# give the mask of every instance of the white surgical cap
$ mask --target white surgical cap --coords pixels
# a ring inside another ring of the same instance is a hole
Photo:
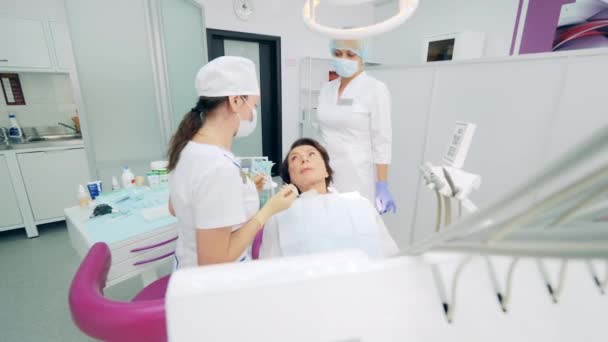
[[[255,64],[250,60],[242,57],[230,56],[222,56],[211,61],[202,67],[197,74],[195,80],[195,87],[198,96],[215,97],[245,95],[260,95],[260,90],[256,72]]]

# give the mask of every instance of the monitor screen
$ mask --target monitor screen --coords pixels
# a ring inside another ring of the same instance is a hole
[[[427,58],[427,62],[438,61],[453,60],[453,55],[455,40],[453,37],[452,39],[448,39],[428,42]]]

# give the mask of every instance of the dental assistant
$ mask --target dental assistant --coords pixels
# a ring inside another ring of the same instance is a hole
[[[389,91],[385,84],[370,76],[363,70],[367,52],[367,47],[364,42],[355,40],[333,40],[330,45],[335,71],[341,77],[323,85],[319,95],[318,118],[321,136],[332,159],[331,166],[335,170],[333,186],[340,192],[357,191],[376,205],[377,210],[382,214],[391,211],[396,213],[396,206],[387,184],[389,165],[391,161],[392,128],[391,123],[391,101]]]
[[[178,218],[177,226],[178,236],[176,251],[176,268],[250,260],[250,247],[256,235],[271,216],[289,207],[297,196],[297,189],[292,185],[285,186],[260,209],[256,185],[241,170],[239,163],[231,151],[233,139],[247,136],[253,132],[257,123],[256,107],[260,93],[254,62],[241,57],[225,56],[216,59],[203,66],[196,76],[195,87],[199,97],[196,106],[184,117],[171,141],[169,150],[170,194],[169,211]]]

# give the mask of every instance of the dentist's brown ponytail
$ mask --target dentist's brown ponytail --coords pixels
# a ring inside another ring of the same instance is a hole
[[[221,104],[227,101],[228,97],[199,97],[196,106],[184,116],[176,132],[171,139],[170,146],[168,151],[169,161],[168,170],[171,171],[175,169],[179,160],[180,154],[187,144],[194,136],[202,126],[209,112],[211,112]]]

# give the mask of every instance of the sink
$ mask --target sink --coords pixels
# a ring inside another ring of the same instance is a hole
[[[2,132],[4,131],[0,130],[0,152],[10,150],[17,150],[37,148],[57,147],[78,145],[82,145],[82,134],[71,131],[63,127],[47,126],[49,127],[29,127],[23,128],[23,139],[9,139],[10,144],[5,144],[1,142],[5,140]]]
[[[15,150],[32,149],[42,148],[59,147],[68,147],[73,146],[82,145],[83,143],[82,139],[57,139],[55,140],[35,141],[19,143],[17,144],[12,144],[9,149]]]
[[[26,143],[33,142],[37,142],[54,141],[61,140],[80,139],[82,138],[81,134],[74,133],[72,134],[56,134],[52,135],[36,136],[29,136],[24,139]]]
[[[40,142],[61,140],[76,139],[80,139],[82,138],[81,134],[73,131],[61,126],[47,126],[43,127],[28,127],[23,129],[24,139],[25,143],[34,142]]]

